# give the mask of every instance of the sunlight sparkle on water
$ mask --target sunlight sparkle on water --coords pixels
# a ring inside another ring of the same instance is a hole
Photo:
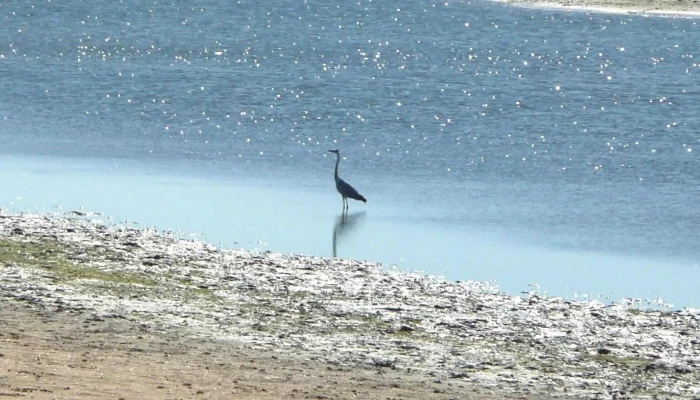
[[[698,66],[693,39],[698,33],[695,22],[559,12],[514,11],[497,4],[472,4],[466,15],[445,4],[402,3],[400,9],[376,2],[340,3],[323,8],[307,2],[250,7],[250,3],[222,3],[219,10],[162,1],[130,6],[127,21],[115,22],[101,16],[119,13],[119,3],[101,2],[88,12],[68,6],[53,10],[13,3],[6,4],[3,26],[10,45],[0,56],[5,67],[24,79],[2,80],[4,151],[32,151],[42,154],[126,158],[206,176],[247,177],[303,188],[327,187],[327,165],[317,163],[327,148],[341,148],[348,157],[343,173],[372,196],[371,207],[429,204],[421,213],[410,212],[400,218],[421,220],[423,214],[437,214],[445,224],[508,232],[508,237],[553,247],[665,255],[686,254],[692,225],[678,216],[695,215],[686,209],[697,173],[690,162],[692,142],[697,144],[698,94],[693,90]],[[619,198],[614,210],[600,199]],[[467,258],[454,257],[466,271]],[[31,26],[43,27],[39,38]]]

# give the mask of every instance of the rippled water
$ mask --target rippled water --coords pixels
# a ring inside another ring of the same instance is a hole
[[[86,205],[87,182],[99,182],[119,191],[90,205],[98,209],[172,229],[193,229],[228,244],[267,242],[270,249],[331,255],[329,232],[346,226],[334,223],[342,203],[332,184],[333,158],[325,150],[338,147],[344,156],[340,173],[369,199],[368,205],[351,203],[351,211],[364,211],[337,255],[373,259],[446,274],[456,279],[493,277],[509,290],[524,289],[529,282],[546,282],[548,291],[569,295],[574,289],[599,294],[659,296],[680,304],[700,305],[694,282],[700,277],[697,248],[700,110],[698,20],[514,8],[488,2],[332,2],[310,1],[233,2],[213,1],[187,2],[46,1],[0,2],[0,138],[5,185],[0,188],[0,202],[20,209]],[[200,180],[206,188],[184,201],[181,179]],[[127,205],[115,193],[127,193],[135,199],[154,187],[180,200],[156,194]],[[129,165],[130,180],[118,180],[103,165]],[[69,166],[76,162],[103,173],[102,177],[78,175]],[[156,216],[136,209],[147,204],[172,217]],[[147,180],[153,173],[167,175],[170,186]],[[64,184],[51,193],[41,190],[47,180]],[[47,164],[45,173],[27,171],[27,165]],[[196,206],[196,212],[185,218],[182,210]],[[212,197],[229,196],[234,186],[236,201]],[[584,278],[592,281],[582,289],[575,286]]]

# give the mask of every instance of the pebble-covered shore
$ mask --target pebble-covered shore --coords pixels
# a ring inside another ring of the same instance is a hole
[[[608,305],[595,301],[569,301],[531,293],[522,297],[506,295],[486,283],[445,281],[441,278],[383,269],[380,265],[358,261],[225,250],[198,241],[180,239],[171,233],[106,225],[75,215],[0,214],[0,300],[28,302],[47,309],[92,312],[95,318],[125,318],[166,333],[169,327],[185,328],[194,337],[216,338],[240,346],[347,367],[389,368],[409,374],[422,374],[440,381],[457,380],[471,382],[497,393],[545,394],[558,397],[623,399],[700,398],[700,315],[693,310],[665,311],[640,309],[631,304]]]

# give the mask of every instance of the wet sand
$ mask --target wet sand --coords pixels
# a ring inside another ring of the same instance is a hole
[[[0,300],[2,323],[0,327],[0,397],[42,399],[259,399],[408,399],[413,398],[428,399],[465,398],[483,400],[517,397],[490,395],[484,390],[469,384],[435,380],[388,369],[358,369],[324,364],[299,358],[283,356],[237,347],[224,342],[196,339],[177,329],[162,331],[145,328],[136,322],[120,318],[101,318],[92,314],[42,309],[15,302]]]
[[[700,392],[700,315],[697,310],[661,311],[647,308],[639,301],[608,305],[595,301],[567,301],[533,292],[520,296],[505,295],[486,283],[473,281],[453,282],[433,276],[385,270],[378,264],[348,260],[224,250],[200,241],[180,239],[167,232],[104,225],[84,215],[0,215],[0,371],[0,396],[42,398],[270,398],[522,399],[575,398],[695,399]]]

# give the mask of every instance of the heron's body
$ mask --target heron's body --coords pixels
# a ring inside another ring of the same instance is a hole
[[[343,205],[344,209],[348,208],[347,197],[355,200],[361,201],[366,203],[367,201],[365,197],[361,195],[358,191],[349,184],[340,178],[338,172],[340,157],[338,150],[329,150],[329,152],[335,153],[337,157],[334,176],[337,190],[341,195],[343,199]]]

